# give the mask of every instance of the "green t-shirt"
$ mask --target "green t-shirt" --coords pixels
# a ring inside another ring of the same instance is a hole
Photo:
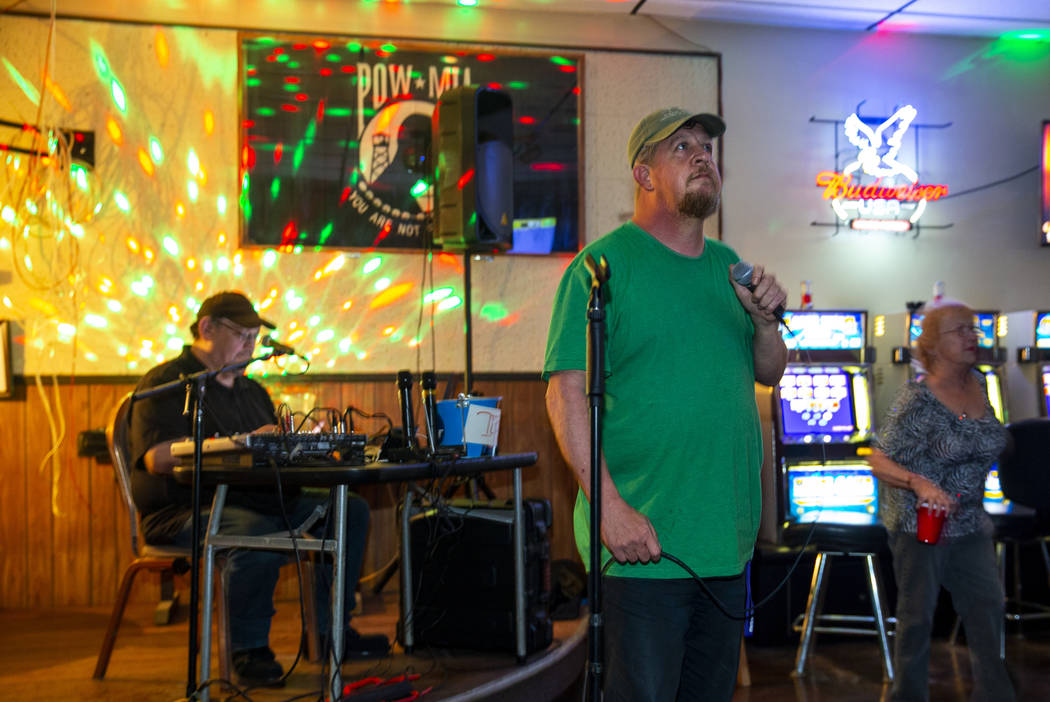
[[[729,279],[728,267],[739,259],[727,245],[708,239],[701,257],[685,257],[671,250],[630,221],[584,248],[566,270],[555,297],[544,366],[544,378],[557,371],[586,369],[586,338],[590,275],[584,264],[585,255],[606,256],[611,274],[606,287],[605,410],[603,420],[603,451],[612,478],[625,501],[651,519],[663,549],[704,577],[740,574],[752,554],[761,512],[760,472],[762,459],[760,427],[754,396],[753,323],[736,296]],[[626,577],[689,578],[678,565],[662,558],[658,564],[612,565],[607,574]],[[584,563],[589,565],[589,505],[580,490],[574,514],[576,541]]]

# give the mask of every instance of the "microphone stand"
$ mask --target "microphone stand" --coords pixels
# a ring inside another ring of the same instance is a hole
[[[611,276],[605,256],[600,256],[600,265],[588,254],[584,262],[591,275],[591,287],[587,313],[587,390],[590,426],[590,460],[591,478],[590,501],[590,566],[589,581],[590,603],[589,644],[587,676],[588,699],[596,701],[602,700],[602,684],[604,652],[603,647],[604,626],[601,593],[601,460],[602,413],[604,404],[604,327],[605,316],[603,286]]]
[[[163,394],[181,388],[185,389],[186,397],[183,414],[188,416],[192,397],[193,407],[194,468],[193,472],[191,528],[192,532],[191,569],[187,674],[186,697],[192,698],[197,688],[197,658],[199,646],[198,619],[199,597],[200,547],[201,523],[200,515],[203,430],[203,402],[207,380],[224,372],[240,370],[257,361],[264,361],[283,354],[278,349],[258,357],[231,364],[216,370],[206,370],[181,377],[173,381],[136,392],[132,395],[131,406],[136,401]],[[129,408],[129,422],[131,413]]]

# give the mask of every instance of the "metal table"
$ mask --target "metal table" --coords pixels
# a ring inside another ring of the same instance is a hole
[[[269,469],[224,465],[205,458],[201,476],[203,483],[217,486],[204,541],[204,558],[200,664],[200,681],[209,680],[214,565],[216,552],[221,549],[238,548],[285,551],[312,551],[330,553],[333,557],[331,648],[329,661],[330,675],[327,692],[332,701],[342,697],[341,663],[343,650],[345,560],[344,537],[348,487],[356,485],[427,480],[501,470],[513,470],[516,653],[519,662],[524,661],[526,653],[525,608],[524,528],[521,469],[535,464],[538,458],[535,452],[487,457],[400,463],[378,462],[365,465],[345,465],[290,467],[280,468],[282,484],[334,488],[334,538],[323,540],[296,538],[287,533],[259,536],[221,534],[218,529],[229,486],[256,486],[273,484],[275,473]],[[408,516],[412,506],[412,494],[409,490],[402,519],[402,638],[407,651],[413,646],[410,538],[408,534]],[[189,484],[194,476],[192,464],[174,468],[174,476],[178,481]],[[210,700],[206,687],[200,697],[205,702]]]

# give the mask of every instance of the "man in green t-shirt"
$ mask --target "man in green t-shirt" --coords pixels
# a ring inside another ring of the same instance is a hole
[[[751,290],[732,281],[729,267],[740,259],[727,245],[703,237],[703,221],[717,210],[721,184],[711,142],[726,130],[720,117],[670,108],[643,117],[630,136],[627,155],[636,185],[633,219],[585,247],[567,269],[556,295],[544,364],[548,411],[560,446],[581,487],[574,516],[577,544],[585,563],[589,560],[590,427],[586,394],[586,334],[590,276],[583,263],[587,255],[607,258],[611,275],[605,286],[605,403],[601,464],[603,560],[615,559],[602,581],[605,624],[605,700],[730,700],[734,689],[746,595],[745,567],[752,554],[760,517],[762,444],[754,393],[754,381],[769,385],[778,382],[788,357],[774,311],[786,302],[786,291],[760,266],[754,265]],[[704,579],[701,584],[661,553],[675,556]]]

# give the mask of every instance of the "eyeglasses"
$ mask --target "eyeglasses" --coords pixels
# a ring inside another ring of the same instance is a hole
[[[254,346],[257,342],[258,338],[258,330],[250,331],[245,331],[241,328],[228,321],[224,318],[216,317],[215,321],[226,328],[237,338],[243,343]]]
[[[962,325],[957,327],[943,331],[942,334],[955,334],[960,336],[973,335],[979,337],[983,336],[983,333],[980,327],[973,325]]]

